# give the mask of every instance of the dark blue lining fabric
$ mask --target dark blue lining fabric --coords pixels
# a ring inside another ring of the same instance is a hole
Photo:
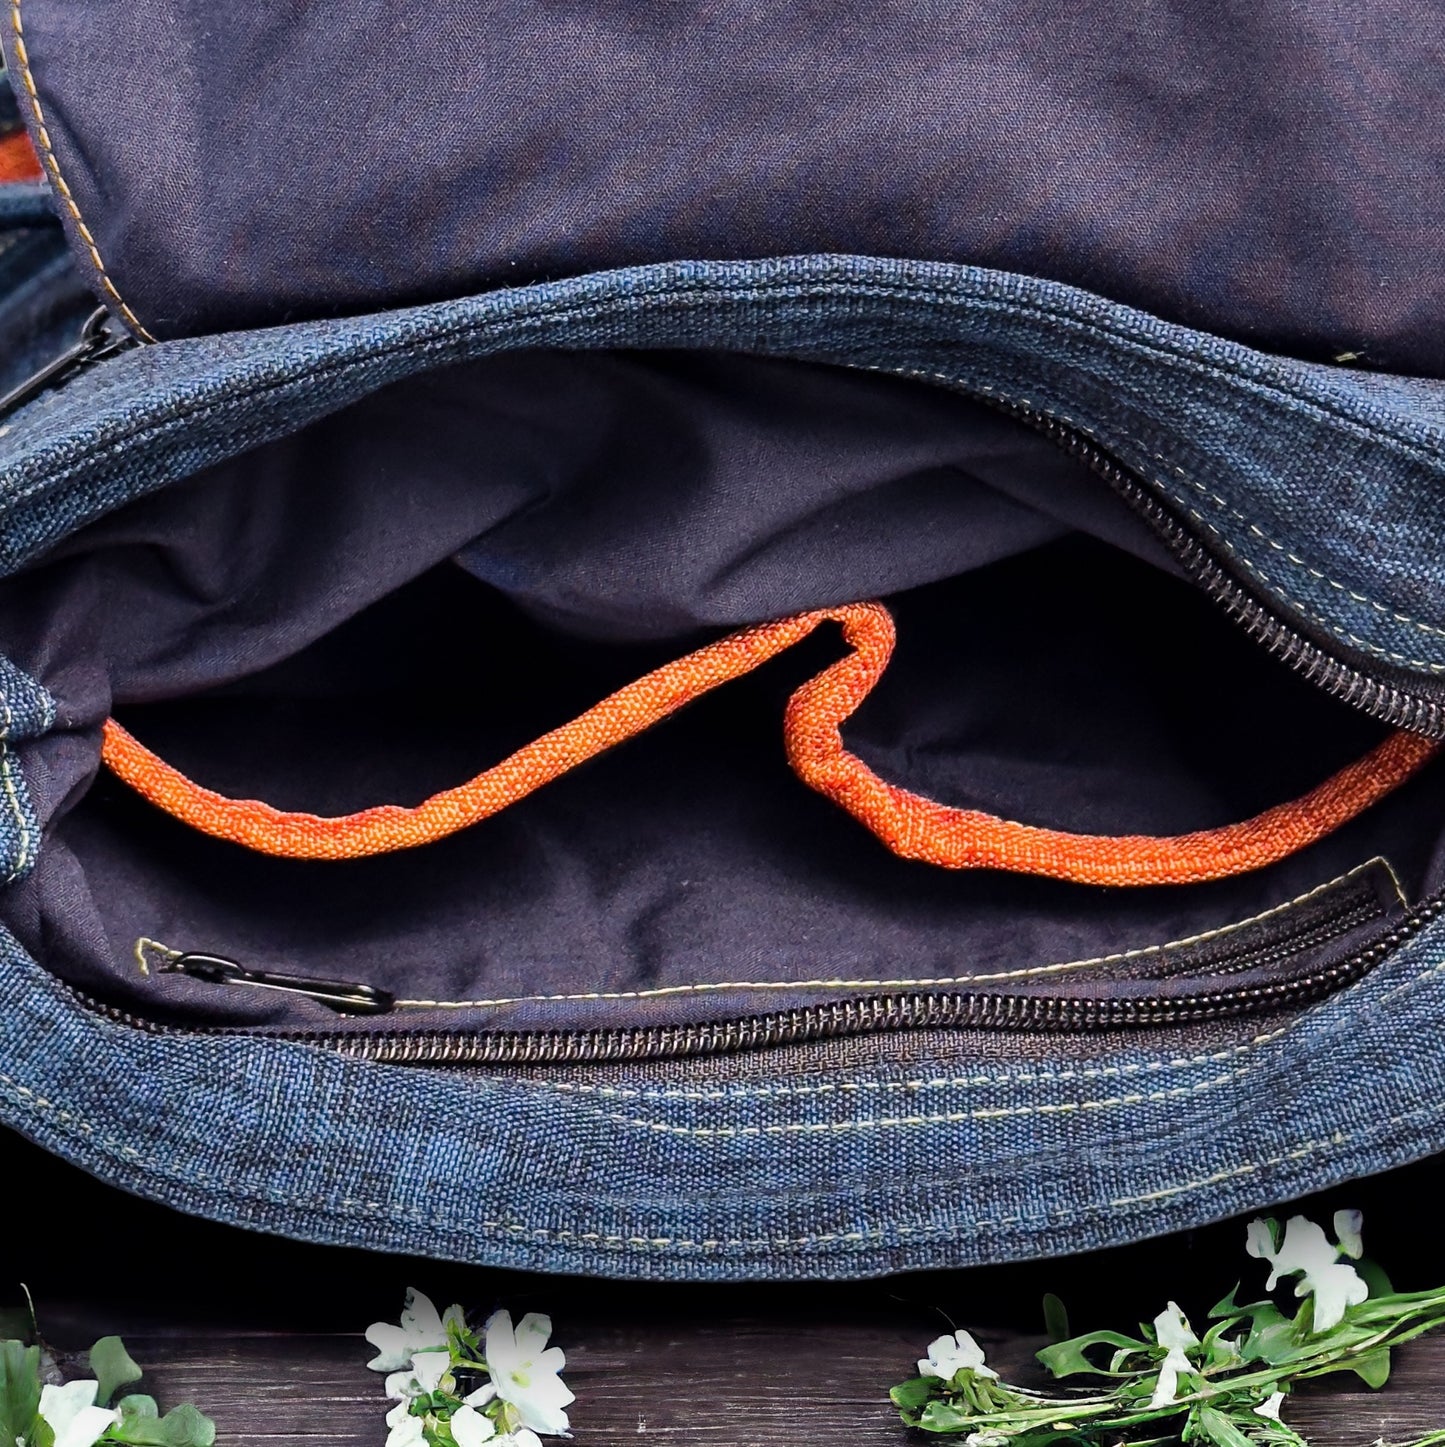
[[[287,11],[185,0],[20,0],[27,47],[57,158],[95,249],[68,215],[78,257],[113,304],[119,297],[158,336],[361,311],[638,262],[835,251],[977,263],[1070,282],[1199,328],[1315,359],[1355,353],[1367,367],[1445,374],[1445,121],[1436,100],[1445,14],[1404,0],[1328,0],[1303,8],[1286,0],[954,6],[911,0],[870,7],[772,7],[745,0],[641,14],[620,0],[572,0],[540,8],[503,0],[440,0],[402,21],[334,0]]]
[[[837,654],[825,637],[466,835],[412,854],[336,867],[266,860],[175,826],[103,776],[92,789],[98,722],[111,706],[164,756],[223,792],[326,813],[424,797],[475,772],[719,628],[878,593],[895,596],[902,638],[895,666],[848,736],[883,774],[948,800],[1063,828],[1171,832],[1229,822],[1304,791],[1371,745],[1381,730],[1279,667],[1169,570],[1157,543],[1104,486],[1037,433],[947,392],[839,369],[716,355],[520,353],[417,378],[97,521],[0,589],[1,646],[57,696],[61,728],[25,758],[49,836],[37,875],[8,898],[10,926],[56,970],[94,993],[205,1020],[330,1023],[322,1009],[137,974],[132,951],[139,935],[306,973],[361,978],[412,998],[465,1000],[755,979],[930,978],[1076,959],[1183,937],[1275,905],[1383,853],[1416,893],[1432,877],[1441,770],[1315,850],[1263,874],[1204,888],[1118,892],[907,865],[792,777],[781,754],[781,716],[787,692]],[[604,1006],[610,1023],[712,1016],[717,996]],[[555,1003],[487,1009],[488,1024],[556,1026],[598,1007]]]

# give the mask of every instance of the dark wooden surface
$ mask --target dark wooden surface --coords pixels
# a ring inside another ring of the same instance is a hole
[[[109,1192],[18,1142],[0,1139],[10,1240],[24,1240],[5,1276],[31,1284],[45,1335],[60,1348],[78,1349],[105,1332],[121,1331],[163,1406],[190,1399],[218,1421],[220,1447],[288,1443],[383,1447],[387,1404],[361,1333],[371,1320],[396,1316],[406,1283],[483,1313],[499,1304],[551,1313],[578,1401],[572,1410],[576,1447],[652,1442],[722,1447],[905,1446],[911,1441],[887,1403],[887,1387],[906,1376],[927,1342],[951,1321],[976,1327],[995,1364],[1009,1373],[1027,1373],[1042,1290],[1057,1289],[1071,1305],[1075,1329],[1130,1324],[1158,1310],[1166,1294],[1201,1312],[1253,1266],[1242,1256],[1242,1222],[1087,1257],[869,1282],[782,1286],[652,1286],[519,1275],[276,1241],[199,1222]],[[1296,1398],[1291,1419],[1320,1447],[1355,1447],[1406,1440],[1445,1425],[1444,1339],[1419,1342],[1398,1354],[1395,1377],[1384,1391],[1324,1385]],[[1376,1253],[1405,1288],[1445,1281],[1445,1248],[1435,1237],[1442,1169],[1429,1165],[1350,1187],[1310,1206],[1325,1213],[1344,1203],[1365,1207]],[[38,1212],[15,1206],[17,1180],[31,1201],[61,1201],[89,1224],[48,1237]]]
[[[727,1447],[848,1443],[855,1447],[903,1447],[911,1439],[888,1407],[886,1388],[908,1373],[918,1334],[901,1323],[877,1325],[749,1317],[708,1321],[607,1321],[567,1312],[566,1292],[558,1292],[555,1306],[558,1338],[569,1354],[567,1379],[579,1396],[572,1413],[577,1447],[615,1447],[647,1441]],[[243,1334],[210,1327],[203,1332],[127,1338],[134,1356],[149,1368],[149,1387],[164,1404],[193,1399],[219,1423],[219,1442],[244,1447],[284,1443],[381,1447],[386,1435],[380,1378],[364,1370],[366,1343],[356,1335]],[[1317,1390],[1297,1398],[1288,1419],[1321,1447],[1365,1447],[1380,1440],[1403,1442],[1445,1424],[1445,1343],[1429,1340],[1400,1353],[1396,1379],[1384,1392]],[[986,1343],[998,1366],[1022,1365],[1038,1339],[992,1336]]]

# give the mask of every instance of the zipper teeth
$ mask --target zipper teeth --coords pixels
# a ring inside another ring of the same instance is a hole
[[[1184,995],[1117,999],[952,992],[880,996],[698,1024],[557,1031],[259,1032],[214,1027],[197,1029],[161,1025],[91,1000],[85,1003],[115,1022],[156,1034],[264,1038],[318,1046],[373,1063],[445,1066],[494,1066],[594,1064],[734,1053],[879,1033],[944,1029],[999,1030],[1038,1033],[1087,1033],[1185,1025],[1307,1005],[1359,981],[1390,954],[1445,911],[1444,893],[1428,901],[1388,933],[1351,958],[1295,979]]]
[[[1326,693],[1372,717],[1429,737],[1445,738],[1445,703],[1375,678],[1338,659],[1274,615],[1246,591],[1154,492],[1103,448],[1075,429],[1024,405],[981,396],[979,401],[1020,421],[1045,437],[1101,477],[1152,529],[1205,594],[1273,656]]]
[[[1380,916],[1380,908],[1361,901],[1310,925],[1298,933],[1286,935],[1255,952],[1248,952],[1236,959],[1228,959],[1208,966],[1210,973],[1225,976],[1284,963],[1302,951],[1323,946],[1346,932],[1366,925]]]

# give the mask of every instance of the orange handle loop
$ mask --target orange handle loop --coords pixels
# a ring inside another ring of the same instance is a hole
[[[43,178],[42,168],[26,134],[22,131],[0,137],[0,183],[37,181]]]
[[[484,820],[579,765],[642,732],[723,683],[746,674],[831,621],[840,624],[851,652],[793,693],[784,716],[787,756],[798,777],[864,823],[895,854],[949,869],[990,868],[1098,885],[1186,884],[1235,875],[1269,865],[1328,835],[1403,783],[1437,753],[1439,743],[1400,731],[1303,797],[1236,824],[1173,837],[1080,835],[1009,821],[981,811],[950,807],[885,782],[843,745],[841,728],[885,671],[896,639],[892,617],[879,602],[828,608],[742,630],[648,674],[474,778],[412,807],[386,805],[335,818],[281,811],[261,801],[232,799],[200,787],[149,751],[111,718],[104,725],[102,756],[111,771],[157,807],[203,832],[269,854],[298,859],[350,859],[420,846]]]

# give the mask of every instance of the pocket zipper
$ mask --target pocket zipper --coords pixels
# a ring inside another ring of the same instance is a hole
[[[884,1033],[961,1029],[1031,1033],[1091,1034],[1190,1025],[1307,1006],[1358,982],[1394,951],[1445,912],[1445,892],[1427,901],[1355,955],[1292,979],[1177,995],[1071,997],[960,991],[890,994],[692,1024],[564,1030],[250,1030],[234,1027],[180,1027],[160,1024],[81,995],[83,1004],[113,1021],[154,1034],[265,1038],[317,1046],[372,1063],[483,1066],[602,1063],[698,1057]],[[395,1007],[388,994],[375,988],[251,970],[218,956],[172,952],[162,970],[220,983],[289,991],[322,1001],[343,1013],[377,1014]],[[1279,963],[1279,941],[1214,964],[1220,973]],[[1318,923],[1296,941],[1303,947],[1318,942],[1323,929]],[[1333,931],[1334,936],[1360,923],[1357,915],[1345,913]],[[343,994],[362,999],[360,1006],[342,1003]]]
[[[76,342],[9,391],[0,397],[0,419],[40,394],[69,380],[81,370],[139,345],[135,338],[121,330],[104,306],[91,313],[83,325]]]

